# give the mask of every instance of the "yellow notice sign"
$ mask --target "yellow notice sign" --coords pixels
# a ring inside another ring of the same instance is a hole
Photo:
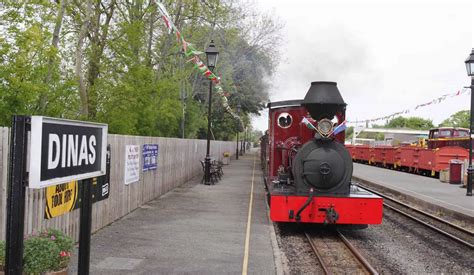
[[[73,210],[77,199],[78,193],[78,185],[76,180],[71,182],[47,187],[46,190],[46,205],[45,218],[50,219],[64,214]]]

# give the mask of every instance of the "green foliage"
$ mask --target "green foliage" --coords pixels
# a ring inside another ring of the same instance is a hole
[[[5,247],[6,243],[6,242],[2,240],[0,240],[0,265],[4,267],[5,265],[5,261],[6,257],[5,253],[6,245]]]
[[[47,271],[53,270],[55,264],[58,260],[59,255],[60,251],[59,247],[51,239],[40,237],[32,237],[25,240],[24,245],[24,272],[28,274],[39,274],[43,273]]]
[[[382,133],[376,133],[366,132],[362,132],[356,137],[359,138],[363,138],[379,140],[383,140],[385,139],[385,135]],[[352,139],[352,136],[351,137]]]
[[[46,230],[42,236],[48,239],[49,239],[53,240],[60,250],[60,251],[71,252],[73,249],[74,245],[74,241],[68,236],[61,231],[56,229],[50,228]]]
[[[181,125],[184,115],[185,137],[193,138],[205,136],[207,125],[207,99],[209,81],[197,72],[182,54],[176,42],[175,34],[168,34],[152,0],[123,1],[87,0],[83,1],[35,1],[27,5],[10,1],[1,4],[0,23],[0,126],[9,126],[12,114],[43,115],[74,119],[82,119],[108,123],[110,133],[175,137],[181,136]],[[268,98],[268,86],[265,80],[272,75],[279,60],[277,48],[281,26],[272,15],[259,13],[244,2],[216,0],[207,1],[191,0],[167,1],[163,2],[176,26],[180,29],[183,36],[199,50],[204,50],[212,38],[221,52],[215,73],[221,76],[224,89],[229,93],[229,105],[235,108],[238,102],[242,105],[242,115],[249,126],[249,114],[257,114],[263,107]],[[214,96],[212,125],[215,138],[227,140],[235,137],[236,129],[234,118],[224,114],[219,99]],[[82,46],[78,43],[85,28]],[[62,15],[61,3],[67,3]],[[93,10],[88,12],[88,2]]]
[[[429,120],[418,117],[409,117],[407,118],[399,116],[399,117],[393,119],[388,122],[389,123],[385,125],[385,128],[400,128],[411,129],[424,130],[428,130],[434,127],[432,120]]]
[[[452,115],[448,118],[441,122],[439,126],[448,127],[456,127],[469,128],[470,126],[470,110],[462,110]]]
[[[352,139],[352,137],[354,133],[354,128],[353,126],[349,126],[349,128],[348,126],[345,132],[345,136],[347,140]]]
[[[66,268],[70,261],[71,252],[74,246],[74,241],[69,236],[65,235],[62,231],[54,229],[48,229],[37,235],[31,236],[24,241],[24,249],[23,260],[24,264],[23,268],[25,274],[42,274],[48,271],[57,271]],[[5,241],[0,241],[0,264],[4,266],[5,264]]]

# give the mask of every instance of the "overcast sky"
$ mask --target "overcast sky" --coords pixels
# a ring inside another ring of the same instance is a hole
[[[283,41],[280,49],[282,60],[272,81],[270,92],[271,101],[303,98],[310,86],[310,82],[319,80],[336,81],[344,99],[348,103],[347,112],[347,120],[363,120],[388,115],[429,101],[447,93],[452,93],[471,83],[466,74],[464,62],[474,45],[473,35],[474,25],[474,1],[424,1],[420,0],[404,1],[307,1],[257,0],[256,4],[261,10],[272,13],[284,23]],[[462,96],[448,99],[442,103],[420,109],[407,115],[432,119],[436,125],[457,111],[469,109],[470,97],[466,94]],[[255,118],[253,126],[261,130],[267,129],[267,111],[259,118]]]

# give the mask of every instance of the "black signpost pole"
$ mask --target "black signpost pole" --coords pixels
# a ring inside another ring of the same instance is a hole
[[[79,245],[78,268],[78,274],[83,275],[89,275],[90,253],[91,225],[92,221],[91,217],[92,215],[92,179],[86,179],[82,181],[82,194],[80,216],[80,226]]]
[[[10,148],[10,161],[9,170],[7,206],[6,245],[6,249],[5,253],[6,259],[6,274],[22,274],[23,262],[23,243],[25,206],[26,172],[26,155],[28,142],[27,135],[29,123],[29,117],[25,116],[13,116],[12,121]]]

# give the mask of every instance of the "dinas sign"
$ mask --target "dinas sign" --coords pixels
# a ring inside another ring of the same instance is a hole
[[[107,125],[87,122],[58,119],[39,116],[31,116],[31,146],[29,152],[29,188],[41,188],[67,182],[100,176],[106,174],[106,163]]]

